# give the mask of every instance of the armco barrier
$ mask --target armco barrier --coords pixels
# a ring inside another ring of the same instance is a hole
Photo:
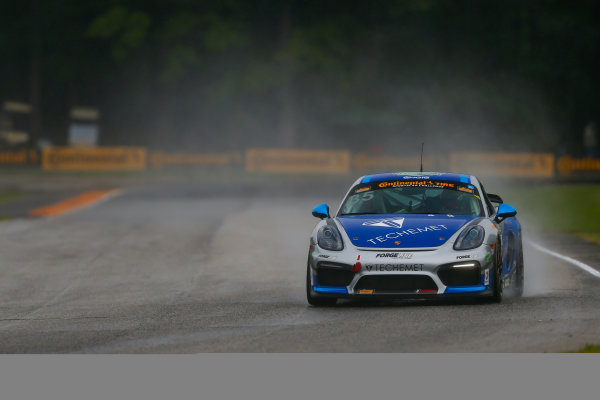
[[[256,172],[288,172],[299,173],[304,172],[327,173],[345,173],[350,171],[350,152],[345,150],[302,150],[280,149],[248,149],[246,152],[246,158],[245,163],[247,171]]]
[[[545,153],[462,153],[451,153],[449,160],[449,170],[451,171],[488,177],[534,178],[554,178],[555,159],[553,154]]]
[[[208,153],[200,154],[179,152],[175,153],[168,153],[161,151],[153,151],[149,153],[148,160],[149,166],[155,168],[159,168],[171,166],[215,166],[219,167],[235,165],[242,165],[242,156],[239,152],[219,153]]]
[[[560,176],[567,176],[573,173],[596,173],[600,172],[600,159],[590,158],[592,157],[577,159],[575,159],[570,156],[561,156],[557,161],[557,170]]]
[[[121,171],[144,170],[146,167],[146,149],[139,147],[51,147],[43,150],[42,155],[42,168],[46,170],[96,171]]]
[[[36,149],[20,149],[18,150],[0,150],[0,165],[18,165],[39,164],[40,160],[39,153]]]

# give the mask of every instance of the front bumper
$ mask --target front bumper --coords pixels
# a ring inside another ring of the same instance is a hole
[[[410,250],[383,250],[347,249],[341,252],[326,251],[314,245],[309,254],[309,262],[311,274],[311,290],[314,296],[359,298],[374,297],[412,298],[446,296],[469,296],[488,295],[492,293],[492,261],[493,250],[485,244],[479,248],[467,251],[457,251],[444,248]]]

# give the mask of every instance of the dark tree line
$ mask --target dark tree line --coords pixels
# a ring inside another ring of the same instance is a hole
[[[0,2],[0,99],[38,103],[40,112],[38,135],[58,144],[66,143],[69,108],[75,105],[97,106],[101,111],[101,144],[138,144],[162,148],[204,150],[236,149],[251,146],[341,147],[401,153],[411,152],[423,139],[433,151],[458,148],[556,151],[579,152],[584,124],[599,118],[600,8],[598,1],[532,1],[504,0],[477,1],[421,0],[388,1],[260,0],[4,0]]]

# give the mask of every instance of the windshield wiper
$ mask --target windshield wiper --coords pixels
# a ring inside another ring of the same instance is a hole
[[[355,212],[351,213],[344,213],[340,214],[340,216],[355,215],[360,215],[375,214],[379,214],[381,213],[371,212]]]

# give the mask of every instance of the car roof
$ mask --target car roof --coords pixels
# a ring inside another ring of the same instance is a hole
[[[403,180],[426,179],[433,179],[445,181],[449,181],[467,183],[474,183],[474,177],[469,175],[443,172],[392,172],[388,173],[385,173],[363,176],[359,183],[364,183],[394,180]]]

